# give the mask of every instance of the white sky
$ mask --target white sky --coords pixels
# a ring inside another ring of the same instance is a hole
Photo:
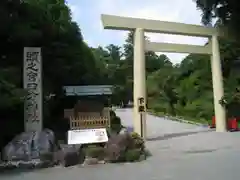
[[[196,9],[196,4],[191,0],[122,0],[68,0],[68,3],[72,11],[73,19],[78,22],[85,40],[90,46],[95,47],[99,45],[104,46],[111,44],[122,45],[126,38],[127,32],[108,30],[104,30],[101,23],[100,18],[100,14],[120,15],[122,16],[143,18],[176,22],[179,22],[191,24],[196,24],[200,25],[201,17],[201,12]],[[185,44],[203,45],[207,40],[203,38],[180,36],[174,35],[152,34],[146,33],[150,40],[156,42],[163,42]],[[164,53],[170,58],[173,63],[177,63],[181,61],[187,54],[168,53]]]

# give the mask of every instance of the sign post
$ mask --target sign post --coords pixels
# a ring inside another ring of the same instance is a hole
[[[24,47],[23,77],[24,87],[25,91],[26,89],[27,94],[25,98],[24,109],[24,124],[25,130],[26,132],[33,131],[41,131],[42,129],[42,75],[41,77],[42,69],[41,48],[39,47]]]
[[[145,129],[143,119],[143,113],[147,112],[146,111],[145,101],[143,97],[139,97],[141,98],[138,98],[138,111],[140,114],[140,132],[141,132],[140,136],[143,138],[145,138]]]

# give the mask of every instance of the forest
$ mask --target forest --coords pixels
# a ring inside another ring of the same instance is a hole
[[[81,26],[74,22],[71,16],[71,11],[64,0],[0,0],[0,19],[2,26],[0,26],[1,49],[0,50],[0,92],[1,96],[0,101],[0,147],[4,145],[16,134],[23,131],[23,106],[24,98],[26,93],[23,88],[22,69],[23,71],[23,47],[29,47],[34,46],[42,48],[43,73],[44,113],[44,126],[56,130],[67,128],[63,119],[63,105],[62,101],[64,94],[62,87],[65,85],[99,85],[104,84],[114,85],[114,94],[111,100],[113,104],[118,104],[122,101],[127,102],[133,98],[133,32],[129,32],[128,36],[122,47],[110,43],[107,47],[90,47],[84,42],[84,38],[81,33]],[[188,54],[179,64],[173,64],[169,58],[165,54],[158,55],[154,52],[146,52],[146,74],[147,84],[148,106],[149,110],[161,115],[165,114],[173,116],[179,116],[197,121],[209,121],[214,114],[213,103],[211,65],[209,56]],[[230,110],[232,106],[237,107],[239,102],[239,91],[240,73],[238,73],[239,63],[240,46],[236,40],[232,40],[220,39],[221,56],[224,79],[225,92],[224,101],[229,110],[228,115],[231,116],[235,113]],[[203,22],[206,24],[211,22],[211,15],[209,11],[217,12],[217,8],[210,9],[215,6],[203,3],[199,0],[195,2],[203,11]],[[219,15],[219,19],[227,19],[224,13]],[[235,27],[233,22],[231,22],[229,28]],[[218,23],[220,26],[225,24]],[[221,21],[227,24],[229,22]]]

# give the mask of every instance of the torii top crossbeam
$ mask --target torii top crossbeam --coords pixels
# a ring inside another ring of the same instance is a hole
[[[105,29],[126,30],[132,30],[138,28],[143,28],[145,32],[161,33],[170,34],[185,35],[189,36],[206,37],[210,37],[214,35],[220,36],[223,34],[217,28],[200,26],[200,25],[183,24],[183,23],[170,22],[155,20],[150,20],[137,18],[123,17],[119,16],[109,15],[102,14],[101,17],[104,28]]]

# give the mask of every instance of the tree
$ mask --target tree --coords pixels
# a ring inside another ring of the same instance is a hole
[[[98,84],[99,77],[103,77],[102,72],[99,67],[98,59],[95,58],[91,49],[83,42],[83,38],[79,27],[76,22],[72,21],[70,9],[66,4],[64,0],[28,0],[24,1],[20,0],[2,0],[0,3],[1,21],[5,25],[0,27],[1,46],[0,55],[0,90],[1,94],[0,105],[1,119],[0,123],[1,127],[1,136],[6,139],[0,139],[0,145],[2,145],[11,139],[17,133],[23,131],[23,102],[25,93],[22,88],[23,48],[29,46],[37,46],[42,48],[43,72],[44,118],[44,126],[59,131],[62,121],[64,104],[62,99],[64,95],[63,93],[62,86],[67,85]],[[47,98],[52,94],[56,95],[52,98]]]
[[[212,23],[212,18],[217,18],[217,21],[218,25],[223,25],[229,28],[230,32],[231,32],[236,36],[239,38],[238,33],[240,29],[239,23],[240,21],[240,8],[239,4],[237,0],[194,0],[196,3],[198,8],[203,12],[202,16],[202,20],[203,24],[208,25]]]

